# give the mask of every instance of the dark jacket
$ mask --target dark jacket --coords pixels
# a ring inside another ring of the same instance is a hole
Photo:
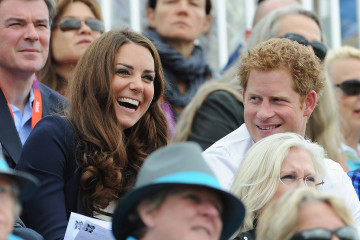
[[[11,168],[14,168],[19,160],[22,148],[22,145],[16,129],[15,124],[10,113],[7,103],[3,101],[0,101],[0,142],[2,146],[3,153],[7,162]],[[68,106],[69,102],[66,98],[54,91],[48,87],[41,83],[40,84],[40,89],[42,101],[42,117],[49,115],[63,113]]]
[[[203,103],[196,113],[194,119],[189,136],[187,140],[199,143],[203,150],[205,150],[214,143],[239,127],[244,123],[244,108],[243,103],[239,101],[229,92],[222,90],[218,90],[211,93]]]
[[[76,151],[77,145],[77,136],[71,122],[60,116],[53,115],[45,117],[39,121],[31,133],[24,145],[20,159],[16,169],[30,173],[40,181],[40,187],[36,195],[31,199],[24,203],[23,211],[21,218],[27,226],[42,234],[46,240],[63,239],[66,229],[71,212],[84,214],[81,202],[80,183],[81,169],[78,169],[78,160],[81,153]]]

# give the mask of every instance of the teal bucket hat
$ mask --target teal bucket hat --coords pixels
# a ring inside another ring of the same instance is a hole
[[[39,183],[37,179],[33,176],[25,172],[15,170],[9,167],[6,161],[2,152],[2,148],[0,143],[0,177],[2,176],[6,177],[17,184],[19,191],[18,199],[19,201],[23,201],[28,199],[34,195],[39,186]]]
[[[149,155],[143,164],[139,172],[134,189],[124,196],[118,204],[113,215],[112,229],[113,233],[117,240],[125,240],[129,235],[128,228],[125,224],[129,212],[137,206],[141,200],[160,189],[169,186],[182,185],[199,186],[209,188],[218,194],[221,198],[223,207],[222,218],[223,227],[220,240],[228,240],[232,235],[241,225],[245,216],[245,208],[241,200],[232,194],[226,191],[221,189],[220,185],[213,172],[203,159],[201,147],[197,143],[191,142],[183,142],[161,148]]]

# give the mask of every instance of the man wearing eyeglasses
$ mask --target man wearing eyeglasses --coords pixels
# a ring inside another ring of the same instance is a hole
[[[51,18],[54,13],[55,5],[54,0],[0,0],[0,101],[0,141],[3,146],[5,156],[10,167],[14,168],[19,158],[21,151],[23,145],[34,126],[43,116],[63,111],[63,106],[67,104],[65,98],[42,84],[36,78],[35,73],[43,67],[48,56],[49,46]]]
[[[241,81],[241,85],[243,89],[244,109],[244,116],[245,122],[237,129],[212,145],[202,154],[215,173],[223,187],[227,189],[231,186],[234,175],[248,149],[256,142],[272,134],[286,132],[294,132],[304,136],[307,121],[316,106],[318,97],[324,86],[325,78],[320,59],[305,46],[289,39],[273,38],[260,44],[249,50],[248,54],[243,59],[237,75]],[[319,188],[323,190],[335,191],[338,195],[343,197],[355,220],[360,227],[360,205],[350,179],[338,163],[326,158],[324,159],[325,171],[324,185]]]

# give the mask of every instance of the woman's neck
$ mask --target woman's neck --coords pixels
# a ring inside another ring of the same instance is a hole
[[[342,131],[344,139],[346,145],[352,148],[357,152],[359,153],[358,146],[360,139],[360,131],[358,128],[357,130],[346,128],[348,129],[344,129],[343,127]]]
[[[57,65],[55,66],[55,70],[56,74],[60,76],[60,80],[57,84],[56,90],[63,95],[66,95],[66,89],[68,85],[72,80],[76,65],[76,64],[71,63],[73,64],[65,64]]]
[[[70,63],[72,64],[59,64],[55,65],[55,72],[68,82],[69,82],[73,79],[73,75],[75,70],[76,64],[74,63]]]

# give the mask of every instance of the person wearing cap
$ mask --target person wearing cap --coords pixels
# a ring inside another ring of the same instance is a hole
[[[224,240],[229,239],[236,229],[240,227],[245,216],[245,208],[240,199],[233,195],[221,189],[220,185],[214,174],[202,157],[202,148],[195,142],[184,142],[161,148],[149,155],[139,172],[134,189],[130,192],[119,202],[113,215],[112,230],[116,240],[154,239],[159,240],[192,239],[219,239]]]
[[[19,216],[21,210],[21,206],[20,202],[29,199],[36,191],[38,187],[38,180],[30,174],[23,172],[15,170],[9,167],[2,153],[2,147],[0,143],[0,146],[0,218],[0,240],[17,240],[24,239],[19,237],[20,236],[24,237],[25,240],[32,239],[40,239],[40,237],[37,233],[30,229],[24,227],[16,228],[14,230],[14,223],[18,220],[16,216]],[[12,234],[13,230],[16,235]]]

